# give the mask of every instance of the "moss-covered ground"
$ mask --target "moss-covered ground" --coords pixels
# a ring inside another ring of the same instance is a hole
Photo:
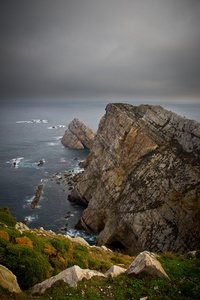
[[[58,281],[42,295],[31,295],[27,289],[36,283],[40,282],[53,275],[55,275],[66,268],[76,264],[83,268],[95,269],[104,273],[109,269],[111,265],[118,265],[127,268],[134,258],[124,254],[115,252],[107,251],[97,247],[87,247],[73,242],[58,236],[53,238],[41,237],[34,234],[28,231],[21,234],[14,227],[17,221],[10,214],[8,208],[0,208],[0,263],[9,268],[17,277],[18,282],[23,292],[19,294],[10,293],[6,290],[0,287],[0,299],[5,300],[16,299],[14,300],[33,299],[89,299],[93,300],[100,299],[153,299],[200,299],[200,253],[198,250],[196,255],[184,255],[168,253],[163,253],[158,258],[171,280],[159,279],[146,274],[134,275],[128,275],[124,274],[113,278],[94,277],[89,280],[84,279],[78,283],[77,288],[71,288],[68,284]]]

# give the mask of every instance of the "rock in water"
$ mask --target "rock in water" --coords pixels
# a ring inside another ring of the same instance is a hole
[[[21,291],[18,284],[16,277],[11,271],[4,266],[0,265],[0,286],[2,286],[4,288],[8,289],[9,292],[14,293],[21,293]]]
[[[93,140],[95,133],[87,126],[81,121],[79,119],[75,118],[74,118],[72,122],[69,125],[67,130],[66,130],[64,135],[62,139],[61,140],[62,143],[68,146],[73,149],[82,149],[87,148],[89,149],[91,145],[91,141]]]
[[[106,108],[106,113],[101,120],[88,157],[85,164],[85,170],[80,176],[69,199],[78,201],[88,205],[81,218],[81,224],[88,231],[100,232],[97,243],[115,249],[120,248],[132,255],[145,250],[156,252],[165,251],[174,251],[182,253],[199,248],[200,220],[200,124],[195,121],[189,120],[174,113],[166,110],[159,106],[141,105],[137,107],[126,104],[109,104]]]

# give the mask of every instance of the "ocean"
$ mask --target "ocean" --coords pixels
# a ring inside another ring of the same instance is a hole
[[[76,117],[96,131],[100,120],[105,112],[105,108],[109,101],[63,101],[50,101],[39,99],[23,101],[15,100],[7,102],[3,100],[0,104],[0,206],[7,206],[12,215],[16,217],[18,221],[26,219],[27,225],[31,228],[37,228],[42,227],[46,230],[52,230],[57,233],[67,234],[73,237],[78,236],[82,236],[91,244],[95,243],[96,235],[88,234],[84,231],[76,230],[74,227],[80,218],[84,207],[68,202],[68,196],[70,193],[69,187],[64,179],[64,173],[69,172],[76,173],[82,171],[78,164],[87,157],[89,150],[73,150],[63,145],[60,140],[66,130],[69,123]],[[200,122],[200,104],[184,104],[165,102],[162,106],[179,114],[188,118],[196,120]],[[38,204],[34,209],[29,208],[33,199],[37,188],[40,183],[43,183],[42,195]],[[140,101],[123,101],[135,105],[141,105]],[[39,160],[44,160],[44,165],[38,166]],[[57,177],[62,177],[59,185],[57,182]],[[147,104],[160,104],[151,102]],[[14,162],[17,162],[14,168]]]

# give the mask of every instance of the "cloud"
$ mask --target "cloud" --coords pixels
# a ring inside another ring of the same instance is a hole
[[[146,1],[132,0],[109,0],[105,1],[83,0],[70,1],[66,0],[36,0],[32,1],[18,0],[1,1],[0,31],[1,47],[0,61],[1,65],[0,82],[0,90],[2,95],[30,94],[48,94],[63,95],[90,94],[99,96],[107,94],[144,96],[195,97],[200,97],[200,61],[199,57],[200,49],[200,28],[199,24],[200,2],[196,0],[187,1],[183,0],[150,0]]]

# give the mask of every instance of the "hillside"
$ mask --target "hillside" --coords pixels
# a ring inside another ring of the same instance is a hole
[[[46,231],[42,228],[38,229],[29,229],[21,223],[17,223],[15,218],[11,216],[7,208],[0,208],[0,264],[6,266],[17,276],[17,280],[22,290],[21,293],[8,292],[8,290],[0,286],[0,299],[4,300],[49,299],[61,300],[62,299],[119,299],[180,299],[199,299],[200,293],[200,252],[198,251],[184,255],[168,253],[163,253],[157,258],[164,268],[171,280],[164,278],[160,278],[155,275],[151,275],[146,272],[142,272],[137,275],[125,273],[115,277],[94,277],[88,280],[84,279],[78,283],[76,288],[72,287],[62,281],[55,282],[53,286],[41,294],[33,294],[27,289],[53,275],[60,274],[62,270],[69,270],[71,266],[75,264],[83,268],[89,267],[92,270],[98,270],[104,273],[114,264],[126,269],[135,258],[118,252],[114,252],[104,247],[100,247],[85,245],[83,239],[74,240],[66,236],[57,235],[51,231]]]

